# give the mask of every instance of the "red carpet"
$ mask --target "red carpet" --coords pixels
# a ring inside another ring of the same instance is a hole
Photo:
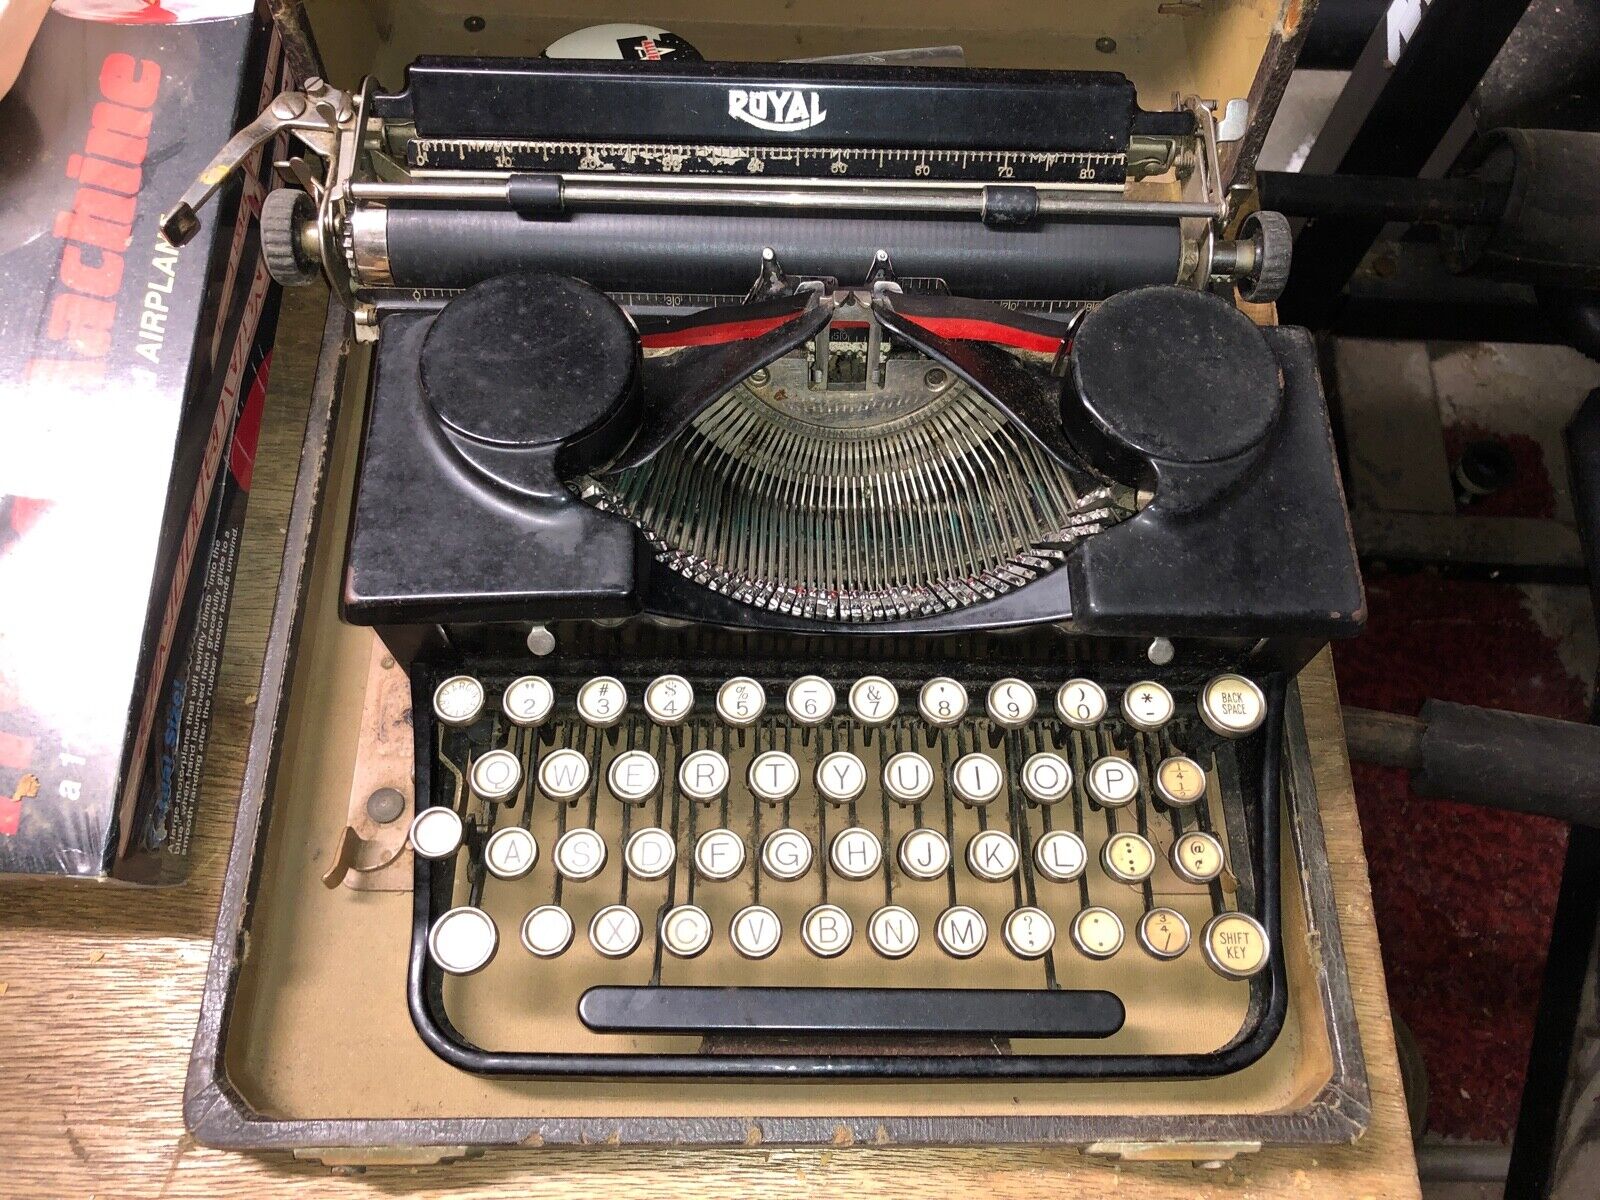
[[[1356,765],[1354,778],[1392,1004],[1420,1042],[1431,1082],[1430,1130],[1441,1135],[1489,1140],[1506,1140],[1516,1118],[1565,846],[1566,825],[1414,796],[1404,771]],[[1341,697],[1346,704],[1413,715],[1429,697],[1569,719],[1587,720],[1589,698],[1583,685],[1561,666],[1554,641],[1539,630],[1514,586],[1417,575],[1368,576],[1369,627],[1361,639],[1335,648]],[[1511,440],[1520,482],[1474,509],[1486,515],[1546,515],[1551,511],[1548,485],[1532,441]],[[1457,446],[1473,434],[1459,429],[1448,438]]]

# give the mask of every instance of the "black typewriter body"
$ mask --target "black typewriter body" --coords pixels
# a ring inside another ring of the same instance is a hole
[[[343,586],[345,619],[374,627],[411,675],[416,756],[415,889],[408,1000],[418,1033],[451,1064],[486,1075],[710,1078],[1202,1078],[1242,1070],[1272,1047],[1289,1004],[1281,934],[1281,765],[1291,677],[1327,640],[1357,632],[1365,610],[1312,343],[1305,331],[1254,325],[1231,294],[1272,299],[1276,225],[1261,216],[1230,242],[1209,109],[1144,112],[1121,75],[684,62],[661,64],[422,59],[401,92],[354,95],[361,163],[294,225],[290,258],[315,244],[375,349]],[[1140,999],[1159,972],[1192,1000],[1181,1028]],[[1165,172],[1168,199],[1144,200],[1131,183]]]

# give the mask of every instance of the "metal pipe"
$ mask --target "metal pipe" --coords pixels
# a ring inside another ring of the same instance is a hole
[[[564,207],[581,208],[654,206],[690,208],[776,209],[817,212],[841,211],[983,215],[985,200],[983,187],[808,186],[694,183],[599,180],[583,176],[561,175],[561,202]],[[454,180],[430,178],[411,182],[352,181],[349,192],[355,202],[406,203],[446,203],[510,208],[509,180]],[[1212,204],[1192,201],[1134,201],[1117,194],[1097,194],[1038,188],[1038,212],[1041,217],[1107,216],[1172,218],[1216,216]]]
[[[1290,216],[1375,221],[1433,222],[1490,226],[1498,222],[1510,195],[1508,186],[1474,179],[1428,179],[1362,175],[1309,175],[1296,172],[1260,171],[1255,175],[1261,207]]]

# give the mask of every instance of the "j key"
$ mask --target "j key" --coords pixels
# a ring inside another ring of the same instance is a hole
[[[919,880],[930,880],[942,877],[948,869],[951,858],[951,848],[943,833],[929,828],[918,828],[907,832],[902,838],[897,849],[897,860],[901,869],[906,875]]]

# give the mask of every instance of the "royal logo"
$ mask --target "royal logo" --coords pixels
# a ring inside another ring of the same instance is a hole
[[[731,117],[758,128],[775,132],[792,132],[811,128],[825,121],[828,112],[821,107],[818,93],[783,90],[761,90],[729,89],[728,112]]]

